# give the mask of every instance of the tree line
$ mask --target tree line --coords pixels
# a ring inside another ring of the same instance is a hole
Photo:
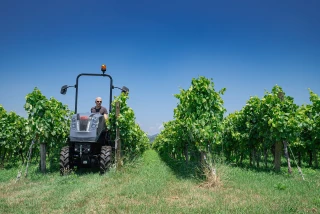
[[[299,166],[304,162],[311,166],[319,168],[318,160],[320,143],[320,97],[309,89],[310,98],[311,104],[303,105],[299,106],[294,103],[294,99],[286,94],[280,86],[276,85],[272,88],[271,92],[266,91],[264,96],[260,98],[256,96],[250,97],[245,106],[240,110],[223,117],[226,111],[222,97],[226,89],[224,88],[219,91],[215,91],[213,80],[201,76],[198,78],[192,78],[191,85],[187,90],[181,89],[179,94],[174,95],[178,100],[178,104],[174,111],[174,120],[164,123],[164,128],[154,141],[153,148],[157,149],[161,154],[165,154],[175,159],[187,161],[202,161],[208,157],[219,154],[224,156],[227,161],[242,165],[246,163],[252,166],[259,167],[263,166],[267,168],[270,160],[273,168],[279,172],[281,165],[281,157],[285,157],[287,161],[289,172],[291,169],[290,160],[290,156],[294,155],[298,160]]]
[[[68,107],[54,98],[47,99],[37,87],[32,92],[26,95],[26,101],[24,108],[27,113],[27,118],[18,115],[14,112],[7,112],[0,104],[0,165],[7,163],[16,163],[20,162],[24,163],[30,148],[31,142],[34,141],[33,153],[35,158],[39,156],[39,143],[45,143],[47,147],[47,155],[51,162],[59,160],[59,154],[62,147],[66,145],[67,140],[69,136],[71,116],[75,113],[68,108]],[[113,140],[115,136],[116,126],[120,127],[120,137],[122,141],[122,145],[124,155],[134,156],[139,155],[149,147],[149,141],[146,133],[142,131],[138,124],[135,121],[135,116],[133,110],[127,105],[128,95],[123,93],[114,99],[112,103],[113,108],[109,115],[109,119],[106,123]],[[120,102],[120,114],[117,119],[115,115],[115,102]]]

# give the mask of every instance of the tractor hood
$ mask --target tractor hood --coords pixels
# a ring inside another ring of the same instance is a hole
[[[94,114],[92,113],[79,113],[73,115],[71,120],[70,135],[70,141],[73,142],[97,142],[100,135],[106,128],[105,120],[104,116],[99,113]]]

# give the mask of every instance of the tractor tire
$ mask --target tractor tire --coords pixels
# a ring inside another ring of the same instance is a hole
[[[100,173],[101,175],[108,171],[109,170],[111,166],[112,154],[112,147],[110,146],[103,146],[101,147],[100,158]]]
[[[60,172],[61,176],[68,175],[71,171],[73,169],[71,161],[70,152],[69,146],[66,146],[62,148],[60,154]]]

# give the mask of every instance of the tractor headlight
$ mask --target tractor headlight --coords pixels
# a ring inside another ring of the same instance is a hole
[[[76,130],[77,126],[77,121],[76,117],[72,117],[71,124],[71,129]]]
[[[95,130],[97,127],[99,122],[98,117],[92,117],[92,120],[90,122],[91,126],[90,124],[90,131]]]

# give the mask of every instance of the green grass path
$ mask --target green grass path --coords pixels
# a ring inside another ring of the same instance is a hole
[[[287,175],[253,171],[222,165],[217,166],[217,172],[222,184],[220,187],[208,189],[200,186],[200,181],[193,179],[183,179],[178,177],[161,159],[155,151],[150,150],[145,152],[142,158],[131,164],[127,164],[121,171],[112,170],[102,177],[97,173],[75,173],[68,176],[62,177],[56,172],[43,175],[32,169],[28,178],[22,178],[16,184],[15,177],[18,169],[0,170],[0,213],[320,213],[320,172],[309,169],[304,172],[308,181],[303,181],[297,173],[291,177]]]

